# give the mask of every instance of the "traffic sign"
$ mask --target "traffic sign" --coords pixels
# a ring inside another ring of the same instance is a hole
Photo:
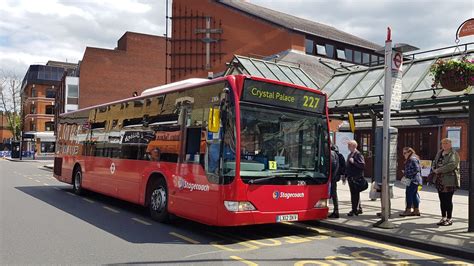
[[[397,70],[401,71],[401,67],[403,62],[402,53],[398,52],[393,52],[392,65],[392,70]]]
[[[392,79],[392,95],[390,109],[400,111],[401,109],[402,88],[402,80],[400,76],[398,76]]]

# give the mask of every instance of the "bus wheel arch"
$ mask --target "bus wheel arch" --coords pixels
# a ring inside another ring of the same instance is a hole
[[[157,173],[153,173],[148,180],[146,189],[145,202],[145,206],[148,207],[149,212],[152,219],[159,222],[168,222],[170,218],[168,211],[168,206],[169,196],[168,191],[169,191],[165,177],[161,174]]]
[[[82,195],[84,191],[82,187],[82,179],[83,181],[82,169],[79,163],[74,164],[72,180],[73,188],[74,193],[78,195]]]

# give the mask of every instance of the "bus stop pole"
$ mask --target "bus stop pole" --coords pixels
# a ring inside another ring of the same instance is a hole
[[[469,189],[469,195],[468,228],[468,232],[474,232],[474,95],[470,95],[469,100],[469,113],[468,124],[469,122],[468,131],[468,143],[469,147],[468,158],[468,167]]]
[[[384,93],[383,116],[383,136],[382,169],[382,187],[381,196],[382,206],[381,215],[382,219],[373,226],[388,229],[394,228],[394,224],[389,221],[390,211],[389,175],[390,171],[389,163],[390,157],[390,127],[392,88],[392,50],[391,29],[387,28],[387,38],[385,44],[385,66]]]

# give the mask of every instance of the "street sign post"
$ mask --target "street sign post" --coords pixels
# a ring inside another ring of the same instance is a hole
[[[377,222],[374,226],[382,228],[390,229],[395,227],[394,224],[389,221],[390,211],[389,179],[389,154],[390,140],[389,135],[392,92],[392,69],[394,66],[392,51],[391,29],[387,28],[387,38],[385,44],[385,76],[384,83],[383,126],[383,140],[382,173],[382,186],[381,199],[382,203],[381,220]],[[401,64],[397,67],[401,67]]]
[[[394,141],[390,139],[394,137],[390,132],[390,128],[391,110],[401,110],[402,82],[402,75],[403,53],[416,50],[418,48],[405,44],[397,44],[392,49],[391,30],[389,27],[387,30],[387,38],[385,44],[385,67],[383,117],[383,134],[382,179],[382,188],[381,199],[382,203],[381,220],[373,225],[377,227],[387,229],[391,229],[395,227],[394,224],[389,221],[390,213],[390,201],[389,184],[390,176],[396,174],[396,171],[393,171],[394,166],[390,167],[390,157],[396,157],[396,147],[390,147]]]

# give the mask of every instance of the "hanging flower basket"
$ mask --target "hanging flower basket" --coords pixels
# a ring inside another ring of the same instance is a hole
[[[464,90],[470,85],[467,79],[463,77],[463,73],[458,71],[452,70],[451,71],[447,71],[439,77],[439,81],[441,86],[445,89],[455,92],[463,91]]]
[[[470,86],[474,85],[474,63],[466,58],[462,58],[461,60],[439,60],[434,64],[432,66],[430,70],[434,78],[434,82],[432,87],[438,87],[439,84],[443,88],[453,92],[458,92],[462,91],[466,89]]]
[[[472,71],[469,78],[468,81],[469,86],[474,86],[474,70],[473,73]]]

